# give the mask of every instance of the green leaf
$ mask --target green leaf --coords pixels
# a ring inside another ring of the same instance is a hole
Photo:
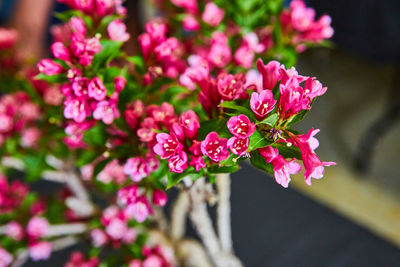
[[[256,124],[267,124],[271,126],[271,127],[275,126],[277,119],[277,113],[274,113],[270,115],[266,118],[260,122]]]
[[[208,168],[208,172],[213,173],[231,173],[235,172],[239,170],[239,165],[237,164],[229,166],[222,166],[214,165]]]
[[[276,148],[279,150],[279,154],[283,156],[285,158],[296,158],[300,160],[302,159],[300,149],[296,146],[293,145],[289,146],[288,147],[286,143],[277,143],[272,146]]]
[[[192,180],[195,180],[201,177],[202,176],[202,172],[196,172],[196,170],[192,167],[188,167],[184,172],[180,173],[169,172],[168,175],[168,180],[167,189],[169,189],[171,188],[180,182],[183,178],[187,177],[191,177]]]
[[[272,164],[266,162],[264,158],[261,156],[257,150],[251,152],[250,162],[251,162],[253,166],[264,171],[268,173],[273,174],[274,172]]]
[[[176,86],[171,86],[164,91],[161,97],[161,102],[171,102],[176,96],[185,92],[187,92],[187,90],[186,88],[181,86],[175,85]]]
[[[98,125],[90,129],[84,133],[83,137],[83,141],[89,145],[98,146],[103,146],[104,148],[107,138],[105,128],[102,124],[98,124]]]
[[[91,150],[84,150],[80,153],[78,153],[78,157],[76,163],[77,166],[80,167],[81,167],[88,164],[92,163],[99,155],[95,151]]]
[[[47,156],[43,153],[38,153],[40,154],[30,154],[24,155],[23,160],[25,164],[26,170],[26,180],[29,182],[33,182],[41,178],[41,174],[42,174],[44,170],[49,169],[49,167],[45,160]]]
[[[39,73],[39,74],[35,76],[35,79],[39,80],[43,80],[53,84],[59,83],[63,83],[68,81],[68,80],[65,74],[49,75],[47,75],[43,73]]]
[[[101,161],[97,164],[96,165],[94,168],[93,173],[93,178],[95,179],[100,172],[105,168],[107,164],[113,160],[112,158],[107,158]]]
[[[198,135],[199,135],[198,139],[200,140],[204,140],[207,135],[208,134],[213,131],[217,132],[220,138],[221,137],[227,138],[232,136],[229,131],[226,125],[227,121],[226,119],[220,119],[218,120],[210,120],[201,122]]]
[[[249,146],[248,151],[252,151],[259,148],[265,147],[272,144],[273,142],[273,140],[268,138],[268,137],[263,136],[263,134],[257,130],[249,137]]]
[[[100,41],[102,48],[102,49],[99,53],[95,55],[92,64],[93,70],[97,70],[103,67],[107,67],[108,63],[109,63],[120,54],[120,47],[121,47],[123,43],[109,40],[102,40]]]
[[[135,56],[127,57],[127,60],[132,63],[134,64],[136,71],[137,69],[140,73],[144,73],[145,71],[145,64],[142,56],[137,56],[139,55]]]
[[[221,108],[222,107],[234,110],[236,111],[235,114],[240,115],[238,114],[243,114],[247,116],[248,116],[251,121],[255,121],[256,119],[254,113],[249,109],[242,106],[240,106],[233,101],[225,101],[220,104]]]

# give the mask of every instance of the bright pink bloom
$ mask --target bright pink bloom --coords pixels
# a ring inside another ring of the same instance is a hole
[[[165,206],[167,202],[168,198],[166,193],[163,190],[155,189],[154,188],[152,196],[152,200],[153,204],[157,205],[158,206]]]
[[[306,135],[302,135],[298,136],[292,135],[293,140],[300,150],[305,170],[304,177],[305,175],[305,182],[309,185],[311,185],[311,178],[320,179],[324,176],[324,166],[331,166],[337,164],[334,162],[322,162],[315,153],[312,146],[316,147],[315,146],[315,142],[312,138],[317,133],[313,130],[315,129],[311,129]]]
[[[115,92],[118,93],[120,92],[125,88],[127,81],[123,76],[117,76],[116,78],[115,76],[114,82],[115,88]]]
[[[12,262],[13,260],[13,256],[7,251],[4,248],[0,247],[0,267],[5,267],[9,266]]]
[[[12,130],[13,126],[13,121],[12,117],[9,116],[5,114],[0,114],[0,133],[6,133]]]
[[[145,164],[142,157],[138,156],[139,157],[136,157],[128,159],[124,167],[124,173],[130,175],[133,181],[138,182],[148,175],[145,171]]]
[[[105,99],[106,97],[106,88],[102,81],[99,77],[95,77],[89,82],[88,87],[88,96],[97,100],[97,101],[101,101]]]
[[[142,53],[144,57],[144,58],[148,58],[150,56],[152,45],[152,40],[150,34],[146,33],[143,33],[138,36],[138,40]]]
[[[171,0],[171,1],[175,6],[179,7],[184,8],[186,12],[193,14],[196,14],[198,11],[197,0]]]
[[[91,231],[90,236],[91,234],[92,243],[94,247],[100,247],[106,244],[108,240],[108,238],[106,234],[100,229],[95,229]]]
[[[48,75],[54,75],[59,74],[63,71],[63,67],[59,64],[50,59],[44,59],[40,61],[37,66],[40,72],[45,74]]]
[[[167,27],[166,23],[161,19],[154,19],[146,23],[145,27],[145,31],[150,35],[151,39],[154,43],[160,43],[166,39]]]
[[[290,5],[291,17],[291,26],[295,29],[301,31],[306,31],[312,24],[314,20],[315,16],[315,10],[311,8],[306,8],[306,6],[303,0],[293,0]]]
[[[181,114],[180,119],[180,123],[182,126],[184,130],[185,134],[189,139],[193,139],[197,138],[198,129],[200,128],[200,124],[199,119],[197,115],[194,111],[190,110],[188,110],[188,111]]]
[[[127,226],[125,221],[124,221],[119,218],[113,218],[106,228],[105,231],[111,238],[117,240],[123,238],[124,235],[127,230]]]
[[[179,48],[179,43],[178,39],[174,37],[171,37],[169,38],[158,45],[154,48],[154,52],[156,56],[157,60],[161,61],[166,60],[171,60],[174,56],[175,51]]]
[[[300,86],[300,82],[294,75],[285,83],[280,83],[280,97],[278,105],[279,116],[283,119],[289,118],[297,113],[302,110],[312,108],[310,107],[311,99],[306,97],[304,89]]]
[[[24,234],[24,230],[22,226],[17,222],[15,221],[13,221],[7,224],[6,232],[7,236],[12,237],[14,240],[19,241],[23,238]],[[1,263],[0,265],[0,267],[1,267]],[[0,261],[1,262],[1,259]]]
[[[53,54],[55,58],[60,59],[65,61],[69,61],[70,59],[70,53],[67,47],[61,42],[56,42],[51,45],[52,54]]]
[[[271,146],[259,149],[260,154],[265,158],[267,163],[272,163],[274,170],[274,175],[276,182],[286,188],[287,188],[290,181],[290,174],[295,174],[299,173],[302,168],[299,164],[295,162],[295,158],[290,161],[286,161],[283,156],[279,155],[279,151]]]
[[[113,181],[117,184],[123,184],[126,180],[126,176],[124,172],[124,167],[120,165],[116,159],[106,165],[106,166],[97,176],[97,180],[98,180],[104,183],[109,183]]]
[[[189,165],[195,168],[196,171],[201,171],[199,170],[203,168],[207,166],[206,165],[202,156],[200,155],[191,155]]]
[[[72,31],[75,35],[83,38],[86,34],[86,28],[85,23],[81,17],[72,17],[69,21],[68,23]]]
[[[227,74],[223,73],[218,76],[218,91],[220,94],[223,100],[225,100],[230,101],[241,97],[241,96],[245,91],[244,92],[245,77],[243,74],[239,73],[234,76],[230,74]]]
[[[132,203],[135,202],[138,196],[138,186],[136,185],[130,185],[119,190],[118,193],[118,203],[122,205],[127,205]]]
[[[246,154],[247,150],[249,146],[249,138],[245,137],[246,138],[239,138],[235,136],[236,137],[230,137],[232,138],[228,139],[227,145],[233,154],[241,156],[245,154]]]
[[[261,92],[263,90],[262,81],[262,77],[260,73],[256,70],[252,69],[253,70],[249,70],[246,75],[246,83],[244,86],[246,89],[253,90],[257,92]]]
[[[188,159],[187,155],[184,151],[180,150],[179,150],[177,151],[176,151],[175,155],[171,156],[168,160],[168,165],[170,169],[171,172],[181,173],[188,167],[187,163]]]
[[[158,143],[153,148],[154,152],[158,155],[163,159],[168,158],[173,155],[174,155],[183,148],[182,144],[179,142],[175,135],[171,135],[164,133],[160,133],[156,135],[156,138]]]
[[[18,38],[18,32],[15,30],[0,28],[0,49],[7,49],[13,47],[16,42]]]
[[[200,25],[194,16],[190,15],[191,14],[186,14],[183,20],[183,28],[188,31],[198,31],[200,29]]]
[[[222,68],[231,61],[231,50],[229,45],[227,36],[224,33],[217,31],[212,34],[211,45],[210,50],[207,56],[208,61],[217,67]]]
[[[256,33],[252,32],[251,32],[249,33],[248,33],[243,36],[244,44],[252,51],[256,53],[260,53],[264,52],[265,48],[266,48],[265,45],[259,42],[259,39]]]
[[[231,133],[235,136],[239,138],[245,138],[249,137],[254,133],[255,129],[255,124],[251,122],[249,118],[245,115],[241,114],[240,115],[232,117],[228,120],[227,125],[228,128]]]
[[[322,87],[322,84],[317,80],[314,78],[310,77],[306,79],[304,86],[304,92],[305,96],[312,100],[316,97],[318,96],[322,96],[327,91],[327,87]]]
[[[122,236],[122,241],[126,244],[132,244],[137,238],[138,233],[137,232],[134,228],[128,228],[125,233],[123,237]]]
[[[201,146],[201,150],[203,154],[203,155],[207,156],[214,161],[217,162],[224,160],[229,157],[229,153],[227,149],[227,139],[225,138],[219,138],[217,133],[215,132],[210,132],[206,137],[204,141],[202,141]]]
[[[28,235],[34,238],[39,238],[45,236],[48,230],[49,224],[46,218],[34,217],[30,219],[27,225],[26,231]]]
[[[82,122],[89,116],[90,112],[89,107],[86,101],[87,100],[81,99],[76,98],[74,99],[67,99],[64,103],[65,107],[64,110],[64,114],[65,118],[69,119],[73,119],[74,121],[79,123]]]
[[[21,145],[24,147],[35,147],[37,144],[41,136],[41,133],[39,129],[35,127],[31,127],[33,128],[28,128],[23,130],[21,138]]]
[[[202,20],[206,23],[213,27],[215,27],[219,25],[223,18],[225,14],[225,11],[217,6],[215,3],[211,2],[210,2],[206,4],[205,9],[202,15]]]
[[[46,260],[50,258],[51,253],[52,249],[52,245],[50,242],[42,241],[33,244],[29,246],[29,253],[32,260],[35,261]]]
[[[257,65],[258,70],[262,76],[263,85],[263,89],[267,89],[272,90],[278,81],[281,79],[282,75],[279,70],[283,67],[282,66],[278,61],[271,61],[266,65],[264,65],[262,60],[258,58]]]
[[[153,211],[150,205],[147,200],[146,196],[142,196],[138,198],[136,202],[131,204],[127,206],[124,212],[125,215],[129,218],[134,218],[137,222],[141,223],[145,221],[148,216],[153,213]]]
[[[235,51],[234,58],[236,64],[245,68],[251,68],[253,64],[253,62],[255,55],[253,51],[246,45],[244,45],[240,47]]]
[[[258,120],[262,120],[266,118],[271,111],[273,110],[276,103],[276,100],[273,99],[273,95],[271,90],[264,90],[259,93],[253,92],[251,96],[250,102],[250,106],[252,110],[256,116]]]
[[[129,33],[126,32],[126,25],[121,20],[117,19],[113,21],[108,25],[107,30],[109,36],[111,40],[116,41],[122,42],[126,42],[130,37]]]
[[[97,120],[101,120],[106,124],[111,124],[114,120],[115,118],[119,118],[120,114],[115,102],[113,101],[100,101],[102,102],[98,102],[96,108],[93,113],[93,117]]]

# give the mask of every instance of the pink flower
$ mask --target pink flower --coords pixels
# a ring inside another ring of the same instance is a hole
[[[175,6],[179,7],[184,8],[186,12],[193,14],[196,14],[198,11],[197,0],[171,0],[171,1]]]
[[[118,203],[122,205],[127,205],[135,202],[138,196],[138,186],[136,185],[132,185],[123,188],[118,191]]]
[[[256,53],[260,53],[264,52],[265,48],[266,48],[265,45],[259,42],[259,39],[256,33],[252,32],[248,33],[243,36],[244,44],[249,47],[250,50]]]
[[[122,241],[126,244],[132,244],[137,238],[138,233],[137,232],[134,228],[128,228],[125,233],[123,237],[122,236]]]
[[[267,89],[272,90],[278,81],[281,79],[282,75],[279,70],[283,67],[282,66],[278,61],[271,61],[266,65],[264,65],[261,59],[258,59],[257,64],[258,71],[259,71],[262,76],[263,85],[263,89]]]
[[[249,137],[253,134],[255,130],[255,126],[246,115],[240,114],[240,115],[232,117],[228,120],[227,125],[228,128],[231,133],[235,136],[239,138],[245,138]]]
[[[229,157],[229,153],[227,149],[227,139],[225,138],[219,138],[217,133],[215,132],[210,132],[206,137],[204,141],[202,141],[201,146],[201,150],[203,154],[203,155],[207,156],[214,161],[217,162],[224,160]]]
[[[32,260],[35,261],[46,260],[50,258],[51,253],[52,249],[52,245],[50,242],[42,241],[33,244],[29,246],[29,253]]]
[[[116,78],[115,76],[114,82],[115,88],[115,92],[118,93],[122,91],[124,89],[127,82],[127,80],[122,76],[117,76]]]
[[[166,194],[163,190],[155,189],[154,188],[152,196],[152,200],[153,204],[154,204],[158,206],[165,206],[167,202],[168,198]]]
[[[64,103],[65,107],[64,110],[64,114],[65,118],[69,119],[73,119],[74,121],[79,123],[82,122],[88,117],[90,113],[88,104],[87,104],[86,100],[82,99],[74,98],[76,99],[67,99]]]
[[[119,161],[115,159],[106,165],[106,166],[97,176],[97,180],[98,180],[104,183],[109,183],[113,181],[117,184],[121,184],[125,182],[126,181],[126,177],[124,172],[124,168],[117,162]]]
[[[23,238],[24,234],[24,230],[22,226],[17,222],[15,221],[13,221],[7,224],[6,232],[7,236],[12,237],[14,240],[19,241]],[[1,267],[1,263],[0,265],[0,267]],[[0,261],[1,262],[1,259]]]
[[[180,123],[182,126],[185,134],[189,139],[193,139],[197,138],[198,129],[200,128],[200,124],[199,119],[195,112],[191,110],[188,110],[188,111],[181,114],[180,119]]]
[[[205,9],[202,15],[202,20],[206,23],[213,27],[215,27],[219,25],[223,18],[225,14],[225,12],[224,10],[219,8],[215,3],[211,2],[210,2],[206,4]]]
[[[234,76],[230,74],[220,74],[218,77],[218,91],[223,99],[229,101],[239,98],[245,91],[244,92],[245,77],[244,75],[239,73]]]
[[[16,42],[18,38],[18,32],[15,30],[0,28],[0,49],[7,49],[13,47]]]
[[[230,46],[229,46],[227,37],[224,33],[216,31],[212,35],[211,45],[210,50],[207,56],[208,61],[217,67],[221,68],[223,67],[231,61],[231,51]]]
[[[0,267],[5,267],[9,266],[12,262],[13,260],[13,256],[7,251],[4,248],[0,247]]]
[[[56,42],[51,45],[52,54],[53,54],[55,58],[60,59],[66,61],[70,61],[70,53],[67,47],[61,42]]]
[[[44,101],[48,104],[53,106],[57,106],[61,104],[63,100],[64,97],[63,94],[61,94],[60,88],[56,86],[50,86],[45,92],[44,97]]]
[[[313,136],[317,133],[313,129],[309,129],[311,130],[305,135],[296,136],[291,133],[291,136],[295,143],[299,147],[302,157],[303,163],[305,168],[305,172],[304,174],[305,178],[305,182],[309,185],[311,185],[311,178],[320,179],[324,176],[324,166],[331,166],[337,164],[334,162],[322,162],[315,153],[312,147],[313,142],[315,148],[315,142],[312,141]]]
[[[54,75],[59,74],[63,71],[63,67],[59,64],[50,59],[44,59],[40,61],[37,66],[40,72],[45,74],[48,75]]]
[[[114,120],[115,118],[119,118],[120,114],[118,110],[114,101],[100,101],[102,102],[98,102],[96,108],[93,113],[93,117],[97,120],[101,120],[106,124],[111,124]]]
[[[109,24],[107,28],[107,32],[111,40],[116,41],[122,42],[126,42],[130,37],[129,33],[126,32],[126,25],[121,20],[117,19],[116,19]]]
[[[171,37],[169,38],[158,45],[154,48],[154,52],[156,56],[157,60],[161,61],[166,60],[171,60],[174,56],[175,51],[177,50],[179,46],[179,42],[177,38],[173,37]]]
[[[127,227],[126,222],[118,218],[113,218],[109,224],[107,226],[105,230],[108,235],[113,239],[117,239],[116,240],[123,238],[124,235],[127,230]]]
[[[91,234],[92,243],[94,247],[99,247],[103,246],[107,243],[108,239],[107,235],[100,229],[95,229],[91,231],[90,236]]]
[[[264,90],[259,93],[253,92],[251,96],[250,102],[250,106],[252,110],[256,116],[258,120],[262,120],[266,118],[271,111],[273,110],[276,103],[276,100],[273,99],[273,95],[271,90]]]
[[[267,163],[272,163],[274,170],[274,175],[276,182],[286,188],[287,188],[290,181],[290,174],[295,174],[299,173],[302,168],[299,164],[295,162],[295,158],[290,161],[286,161],[279,153],[278,149],[268,146],[269,147],[259,149],[260,154],[265,158]]]
[[[316,97],[318,96],[322,96],[327,91],[327,87],[322,87],[322,84],[317,80],[314,78],[310,77],[306,79],[304,86],[304,92],[305,96],[312,100]]]
[[[306,97],[305,92],[300,85],[300,81],[293,75],[286,83],[280,85],[280,97],[278,105],[278,110],[280,118],[284,119],[289,118],[297,113],[302,110],[311,108],[310,105],[311,101],[310,98]]]
[[[83,38],[86,34],[86,28],[85,23],[81,17],[72,17],[69,21],[68,23],[71,29],[74,34],[79,36]]]
[[[227,145],[230,150],[231,150],[233,154],[240,156],[245,155],[249,146],[249,138],[245,137],[246,138],[239,138],[235,136],[236,137],[230,137],[232,138],[228,139]]]
[[[306,8],[305,3],[301,0],[293,0],[290,5],[291,17],[291,26],[295,29],[301,31],[305,31],[311,26],[313,22],[315,17],[315,13],[314,9],[310,8]]]
[[[142,196],[138,198],[136,202],[131,204],[127,206],[124,212],[125,215],[129,218],[134,218],[137,222],[141,223],[145,221],[148,216],[153,213],[152,209],[145,196]]]
[[[250,70],[249,70],[246,75],[246,84],[243,86],[247,89],[254,90],[257,92],[261,92],[263,90],[262,81],[262,77],[260,73],[256,70],[252,70],[254,69]]]
[[[101,101],[105,99],[106,97],[106,88],[103,83],[101,79],[99,77],[95,77],[89,82],[88,87],[88,96],[97,100],[97,101]]]
[[[166,23],[161,19],[154,19],[146,23],[145,27],[145,31],[150,35],[151,39],[154,43],[160,43],[166,39],[167,27]]]
[[[200,29],[200,25],[194,16],[189,14],[187,14],[184,16],[183,23],[183,28],[188,31],[198,31]]]
[[[171,156],[176,154],[178,151],[182,150],[183,146],[178,140],[175,135],[171,135],[164,133],[160,133],[156,135],[157,143],[153,148],[154,152],[158,155],[163,159],[171,157]]]
[[[186,169],[188,165],[187,164],[188,159],[187,155],[184,151],[180,150],[178,150],[175,155],[171,156],[168,160],[168,165],[170,169],[171,172],[181,173]]]
[[[5,114],[0,114],[0,133],[6,133],[12,130],[13,126],[13,122],[12,117],[9,116]]]
[[[46,218],[34,217],[30,219],[27,225],[26,231],[28,235],[34,238],[39,238],[45,236],[48,230],[49,224]]]
[[[199,170],[203,168],[207,166],[206,165],[204,161],[202,156],[201,155],[195,156],[197,155],[191,155],[190,158],[191,159],[189,163],[190,166],[194,167],[196,171],[201,171]]]
[[[146,163],[142,157],[138,156],[139,157],[135,157],[128,159],[124,167],[124,173],[130,175],[133,181],[138,182],[140,181],[149,174],[146,171],[145,165]]]
[[[38,128],[34,127],[30,128],[28,128],[23,130],[21,138],[21,145],[24,147],[35,147],[40,139],[41,133]]]
[[[138,35],[138,41],[143,55],[146,60],[149,56],[150,56],[152,44],[152,42],[150,34],[146,33],[145,33]]]
[[[255,56],[253,51],[246,45],[239,47],[236,51],[234,55],[234,59],[236,64],[245,68],[251,68],[253,64],[254,56]]]

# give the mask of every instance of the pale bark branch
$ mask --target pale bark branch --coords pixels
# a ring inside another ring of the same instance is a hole
[[[181,190],[178,196],[173,205],[171,213],[170,238],[174,241],[175,241],[179,240],[183,238],[186,231],[186,220],[190,205],[189,196],[187,192],[183,190]]]
[[[231,252],[232,250],[231,220],[230,217],[231,216],[230,195],[230,174],[226,173],[227,174],[217,174],[216,179],[216,185],[218,194],[217,217],[217,229],[218,233],[221,243],[222,250],[226,252]]]

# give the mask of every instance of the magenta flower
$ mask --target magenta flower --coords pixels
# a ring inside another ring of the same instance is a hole
[[[234,58],[236,64],[245,68],[251,68],[253,64],[253,61],[255,56],[254,52],[250,49],[250,47],[246,45],[243,45],[240,47],[235,51]]]
[[[229,157],[229,153],[227,149],[227,139],[225,138],[219,138],[217,133],[215,132],[210,132],[206,137],[204,141],[202,141],[201,146],[201,150],[203,154],[203,155],[207,156],[214,161],[217,162],[224,160]]]
[[[296,136],[291,134],[292,139],[299,148],[302,156],[303,163],[305,168],[305,172],[304,174],[305,178],[305,182],[309,185],[311,185],[311,178],[320,179],[324,176],[324,166],[331,166],[337,164],[334,162],[322,162],[315,153],[313,147],[315,148],[315,141],[313,136],[318,132],[312,129],[305,135]]]
[[[100,101],[102,102],[98,102],[96,108],[93,112],[93,117],[97,120],[101,120],[106,124],[111,124],[114,120],[115,118],[119,118],[120,114],[116,106],[116,103],[112,101]]]
[[[257,63],[257,68],[260,73],[262,76],[263,85],[263,89],[267,89],[272,90],[276,84],[282,77],[280,70],[280,69],[284,67],[277,61],[271,61],[266,65],[264,65],[262,60],[258,58]]]
[[[301,165],[295,162],[295,159],[288,161],[280,155],[278,149],[273,148],[272,146],[268,146],[268,147],[260,149],[259,150],[260,155],[264,157],[267,163],[272,163],[274,170],[274,175],[276,182],[286,188],[287,188],[290,181],[291,180],[290,175],[299,173],[302,169]]]
[[[231,133],[235,136],[239,138],[246,138],[250,136],[254,133],[255,129],[255,126],[246,115],[240,114],[240,115],[232,117],[228,120],[227,125],[228,128]]]
[[[197,0],[171,0],[171,1],[175,6],[183,8],[187,12],[191,14],[197,14],[198,11]]]
[[[56,42],[51,45],[52,54],[53,54],[55,58],[60,59],[66,61],[70,61],[70,53],[67,47],[61,42]]]
[[[240,156],[245,155],[249,146],[249,138],[245,137],[246,138],[240,138],[235,136],[228,139],[227,145],[233,154]]]
[[[182,173],[188,166],[187,164],[188,158],[187,154],[182,150],[178,150],[175,155],[171,156],[168,160],[168,165],[170,169],[171,172]]]
[[[115,217],[117,218],[113,218],[107,226],[106,225],[105,231],[112,239],[117,240],[122,239],[125,234],[125,233],[127,230],[128,229],[125,221],[120,219],[121,218]]]
[[[122,42],[126,42],[130,37],[129,33],[126,32],[126,25],[121,20],[117,19],[116,19],[109,24],[107,28],[107,32],[111,40],[116,41]]]
[[[59,64],[50,59],[44,59],[40,61],[37,66],[40,72],[45,74],[48,75],[54,75],[59,74],[63,71],[63,67]]]
[[[145,26],[145,31],[150,35],[151,39],[154,43],[160,43],[166,39],[167,27],[166,23],[161,19],[156,19],[149,21]]]
[[[24,230],[22,226],[18,222],[14,221],[12,221],[8,223],[6,229],[6,235],[12,238],[17,241],[19,241],[23,238],[24,234]],[[1,259],[0,262],[1,263]],[[1,267],[1,264],[0,265]]]
[[[171,135],[164,133],[160,133],[156,135],[157,143],[153,148],[154,152],[158,155],[163,159],[171,157],[171,156],[176,154],[177,152],[182,150],[183,146],[178,140],[175,135]]]
[[[142,53],[145,59],[149,57],[151,52],[152,42],[150,34],[146,33],[145,33],[138,35],[138,40]]]
[[[88,84],[88,96],[97,100],[97,101],[101,101],[105,99],[106,97],[106,88],[102,81],[99,77],[94,77]]]
[[[130,185],[119,190],[118,193],[118,203],[121,205],[128,205],[135,202],[138,196],[138,189],[139,189],[137,185]],[[130,170],[127,171],[130,173]]]
[[[163,190],[155,189],[154,188],[152,195],[152,200],[153,204],[157,205],[158,206],[165,206],[167,202],[168,198],[166,194]]]
[[[246,75],[246,84],[243,86],[248,90],[253,90],[257,92],[261,92],[263,89],[262,83],[262,79],[261,74],[256,70],[252,69],[248,71]]]
[[[194,16],[189,14],[187,14],[184,16],[183,23],[183,28],[188,31],[198,31],[200,29],[200,25]]]
[[[134,182],[138,182],[148,175],[148,174],[145,170],[145,163],[142,157],[138,156],[137,157],[129,158],[124,166],[124,173],[130,176]]]
[[[26,231],[28,235],[34,238],[38,238],[42,237],[47,234],[49,224],[48,223],[47,219],[38,217],[34,217],[30,219],[27,225]]]
[[[195,156],[197,155],[191,155],[189,165],[195,168],[196,171],[201,171],[199,170],[207,166],[206,165],[202,156],[201,155]]]
[[[211,45],[209,53],[208,52],[207,58],[209,62],[217,67],[222,68],[228,64],[231,60],[232,55],[231,52],[230,45],[229,47],[227,36],[223,33],[217,31],[213,33],[211,41]]]
[[[130,219],[134,218],[137,222],[141,223],[145,221],[148,216],[153,213],[153,211],[146,197],[147,196],[140,196],[135,203],[133,203],[127,206],[124,211],[125,216]]]
[[[118,93],[120,92],[125,88],[127,81],[123,76],[117,76],[116,78],[115,76],[114,82],[115,88],[115,92]],[[138,101],[140,101],[139,99]]]
[[[154,52],[157,58],[157,60],[161,61],[166,60],[172,60],[170,59],[174,57],[174,52],[178,49],[179,45],[179,43],[178,39],[174,37],[171,37],[169,38],[158,45],[154,48]]]
[[[93,229],[90,234],[92,241],[93,246],[96,247],[101,247],[105,245],[108,241],[108,237],[107,236],[104,232],[103,230],[99,229]]]
[[[42,241],[41,242],[37,242],[30,245],[29,246],[29,254],[32,260],[35,261],[45,260],[50,258],[51,253],[52,249],[52,245],[50,242]]]
[[[202,15],[202,20],[206,23],[213,27],[215,27],[219,25],[223,18],[225,14],[225,11],[217,6],[216,4],[212,2],[208,2],[205,7],[205,9]]]
[[[84,99],[80,99],[77,98],[73,99],[67,99],[64,103],[65,107],[64,110],[64,114],[65,118],[69,119],[73,119],[74,121],[79,123],[84,121],[86,118],[90,113],[89,107],[87,103]]]
[[[245,76],[242,74],[237,74],[234,76],[230,74],[220,74],[218,77],[218,91],[220,94],[223,100],[225,100],[230,101],[241,97],[241,96],[245,91],[244,92]]]
[[[180,124],[182,125],[185,135],[190,139],[196,139],[197,137],[199,127],[200,129],[200,124],[199,119],[195,112],[191,110],[187,110],[189,111],[182,113],[179,120],[180,120]]]
[[[252,93],[250,101],[250,106],[252,110],[256,116],[258,120],[262,120],[266,118],[271,111],[273,110],[276,103],[276,100],[274,100],[273,95],[271,90],[264,90],[259,93],[255,92]]]
[[[312,100],[316,97],[318,96],[322,96],[327,91],[327,87],[322,87],[322,84],[317,80],[314,78],[310,77],[306,79],[304,86],[304,92],[305,96]]]
[[[10,253],[0,246],[0,265],[1,267],[5,267],[9,266],[12,262],[13,261],[13,257]]]
[[[306,31],[312,24],[314,20],[315,16],[315,10],[311,8],[307,8],[303,0],[295,0],[290,3],[291,16],[291,26],[295,29],[299,31]]]
[[[301,86],[300,87],[300,82],[297,78],[293,76],[285,83],[280,85],[280,97],[279,101],[278,106],[279,115],[281,119],[286,119],[296,114],[300,111],[306,109],[310,109],[311,99],[305,96],[305,92]]]

